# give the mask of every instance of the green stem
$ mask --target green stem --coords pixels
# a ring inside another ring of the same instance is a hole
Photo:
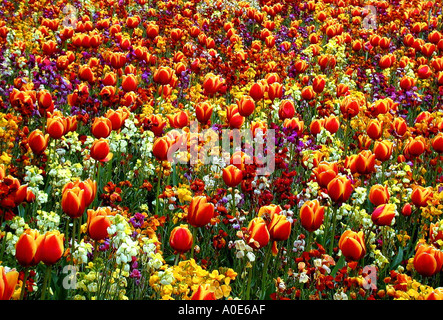
[[[268,247],[266,251],[265,257],[264,268],[263,266],[262,280],[261,291],[262,289],[261,298],[262,299],[264,299],[266,294],[266,292],[265,285],[267,281],[268,269],[268,265],[270,260],[272,256],[272,245],[268,243]]]
[[[42,289],[41,300],[45,300],[45,295],[47,290],[48,284],[50,277],[51,273],[52,265],[50,265],[46,267],[46,270],[43,285]]]
[[[337,212],[338,210],[336,205],[334,205],[333,217],[332,218],[332,224],[331,235],[329,253],[331,256],[333,252],[334,242],[335,235],[336,223]]]
[[[75,250],[74,246],[76,231],[76,229],[77,219],[73,219],[73,227],[72,231],[71,246],[70,254],[71,256],[71,261],[73,264],[74,257],[73,259],[74,248]]]
[[[251,285],[252,275],[253,271],[254,263],[251,263],[251,266],[248,276],[247,288],[246,295],[245,299],[248,300],[250,299],[250,293]]]
[[[26,267],[24,271],[24,275],[21,291],[20,296],[20,300],[22,300],[24,299],[24,295],[26,290],[26,284],[29,273],[29,269],[27,268]]]

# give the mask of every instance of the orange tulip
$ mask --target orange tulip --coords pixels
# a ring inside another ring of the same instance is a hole
[[[394,118],[392,125],[394,131],[397,136],[402,137],[404,136],[408,129],[408,126],[405,120],[402,118],[396,117],[398,118]]]
[[[442,268],[443,262],[443,252],[442,252],[434,247],[429,245],[420,243],[416,248],[416,252],[413,261],[414,267],[417,272],[421,275],[425,277],[429,277],[434,275],[440,272]]]
[[[399,86],[400,84],[401,89],[406,90],[406,91],[409,90],[415,85],[416,81],[415,79],[408,76],[403,76],[400,80]]]
[[[123,79],[121,84],[124,91],[127,92],[135,91],[137,89],[138,83],[137,79],[136,78],[133,74],[128,74],[130,75],[123,75]]]
[[[393,145],[391,141],[387,140],[383,140],[381,141],[376,141],[374,147],[374,151],[375,157],[376,159],[384,162],[385,161],[389,160],[392,154]]]
[[[316,94],[312,87],[313,86],[307,86],[303,88],[301,92],[301,96],[303,99],[308,101],[313,99],[314,98]]]
[[[239,114],[238,110],[238,106],[233,104],[227,107],[227,120],[229,127],[233,129],[237,129],[241,127],[243,125],[245,118]]]
[[[336,133],[338,130],[340,126],[340,124],[339,120],[336,116],[332,115],[330,115],[330,116],[324,119],[324,128],[330,132],[332,134]]]
[[[267,225],[264,219],[260,217],[255,217],[257,218],[252,219],[249,224],[247,229],[248,231],[248,235],[247,240],[249,245],[254,248],[257,249],[261,248],[265,246],[269,243],[270,239],[270,235],[268,230]]]
[[[347,96],[340,105],[340,109],[342,114],[343,114],[344,118],[349,119],[356,116],[359,112],[360,108],[360,102],[356,99],[351,96]]]
[[[64,190],[62,194],[61,206],[63,211],[70,217],[74,219],[82,216],[86,207],[85,202],[84,195],[85,191],[79,187],[69,188]]]
[[[323,119],[313,119],[310,125],[310,130],[311,134],[315,136],[320,133],[323,128],[324,128],[324,124],[325,120]]]
[[[396,213],[395,212],[395,205],[393,204],[382,204],[376,207],[371,216],[371,218],[374,224],[380,226],[386,226],[391,225]]]
[[[49,134],[45,134],[45,136],[39,129],[35,129],[37,130],[32,131],[28,138],[28,142],[29,146],[34,154],[39,155],[46,149],[49,141]]]
[[[376,119],[374,119],[370,121],[367,127],[366,131],[369,137],[373,140],[377,140],[382,136],[383,130],[383,123]]]
[[[338,172],[338,165],[335,163],[331,163],[324,161],[323,161],[319,163],[317,167],[313,169],[313,172],[320,187],[325,188],[328,186],[329,182],[337,176]]]
[[[426,149],[426,143],[425,139],[421,136],[417,136],[417,137],[410,139],[405,148],[405,155],[408,154],[412,156],[413,157],[417,157],[424,153]]]
[[[238,111],[241,116],[246,117],[250,116],[254,111],[255,109],[255,103],[253,99],[251,97],[247,96],[243,96],[240,100],[237,101]]]
[[[172,141],[166,137],[162,137],[155,140],[153,146],[152,152],[158,161],[164,161],[168,160],[168,152],[173,143],[173,141]]]
[[[319,75],[314,78],[312,87],[313,89],[316,93],[322,93],[325,87],[326,81],[324,77]]]
[[[192,227],[201,227],[206,225],[210,222],[214,215],[214,206],[212,203],[208,203],[205,196],[197,196],[192,199],[188,209],[187,220]]]
[[[110,153],[110,148],[108,140],[101,138],[96,140],[95,140],[92,145],[90,151],[90,155],[94,160],[102,162],[106,162],[110,160],[112,157],[112,153]]]
[[[337,203],[341,203],[346,202],[349,198],[353,190],[353,188],[350,180],[343,176],[337,176],[328,183],[327,188],[328,194],[333,201]]]
[[[303,132],[304,128],[304,122],[300,120],[297,118],[286,118],[283,123],[283,127],[286,128],[290,129],[292,131],[296,132],[300,134]]]
[[[18,282],[19,273],[14,269],[7,272],[3,266],[0,266],[0,300],[10,300],[14,292],[16,286]]]
[[[375,155],[369,150],[362,150],[357,156],[355,160],[355,167],[357,172],[361,174],[367,174],[371,173],[375,171]]]
[[[153,39],[157,37],[159,33],[159,26],[154,22],[150,21],[150,22],[146,24],[145,29],[146,27],[146,34],[148,38]]]
[[[205,102],[197,104],[196,109],[196,117],[198,121],[202,124],[206,124],[211,118],[213,110],[213,108],[209,103]]]
[[[91,131],[93,136],[97,139],[103,138],[107,138],[110,134],[112,130],[112,123],[108,118],[102,117],[98,117],[96,118],[95,118],[91,126]]]
[[[388,203],[390,197],[387,186],[383,186],[379,184],[372,186],[369,192],[369,199],[372,204],[377,207],[377,206]]]
[[[57,230],[55,231],[48,231],[44,236],[43,234],[35,255],[37,261],[41,261],[47,265],[52,265],[56,263],[62,256],[64,252],[64,247],[63,243],[64,239],[64,235]]]
[[[275,82],[270,84],[269,83],[268,94],[268,98],[272,101],[274,101],[276,99],[281,99],[283,95],[283,88],[282,84],[278,83],[279,82]]]
[[[97,182],[89,178],[83,181],[79,180],[69,182],[63,187],[62,192],[63,193],[67,190],[75,187],[79,187],[80,189],[84,191],[83,198],[85,205],[85,207],[87,207],[92,204],[92,203],[95,198],[97,191]]]
[[[203,94],[209,96],[215,95],[217,93],[221,90],[224,84],[224,80],[220,77],[215,75],[211,73],[208,73],[205,78],[202,86],[204,90],[203,89]]]
[[[319,204],[318,200],[316,199],[314,200],[309,200],[305,202],[302,206],[300,210],[300,220],[301,224],[307,231],[312,232],[318,229],[322,225],[324,217],[325,208]]]
[[[210,286],[209,284],[202,284],[204,285],[199,285],[198,289],[193,294],[191,297],[191,300],[216,300],[215,292],[211,291]]]
[[[87,210],[87,230],[89,235],[93,240],[98,241],[102,240],[108,237],[108,233],[107,229],[112,225],[108,217],[110,214],[110,209],[108,208],[99,207],[97,210],[90,210],[92,209]]]
[[[193,242],[193,237],[191,231],[189,230],[187,225],[182,225],[175,227],[171,232],[169,240],[169,243],[172,249],[173,249],[177,252],[182,253],[189,251],[191,249]]]
[[[249,96],[255,101],[257,101],[263,98],[266,90],[265,86],[260,82],[255,82],[251,87],[249,91]]]
[[[165,66],[160,66],[154,73],[153,78],[154,82],[158,83],[162,85],[166,85],[170,83],[174,75],[174,70],[169,67]]]
[[[443,153],[443,132],[439,132],[432,140],[432,146],[435,151],[440,154]]]
[[[289,237],[291,233],[291,226],[292,228],[291,222],[287,220],[286,216],[281,214],[273,214],[271,220],[267,226],[269,231],[270,237],[273,241],[286,241]]]
[[[286,99],[281,101],[278,112],[279,118],[282,120],[293,118],[295,114],[295,107],[292,101],[290,100],[286,100]]]
[[[125,107],[121,107],[116,110],[110,109],[106,112],[105,117],[109,119],[111,121],[112,125],[112,130],[117,130],[121,128],[125,121],[129,116],[129,110]]]
[[[45,89],[41,89],[43,90],[40,90],[37,96],[38,102],[40,108],[47,109],[53,106],[53,100],[51,95],[49,91]]]
[[[19,264],[24,267],[29,267],[37,265],[39,262],[36,257],[36,252],[39,245],[42,239],[42,237],[37,230],[30,229],[26,229],[21,235],[16,243],[15,250],[16,248],[16,252],[15,256]]]
[[[242,170],[240,170],[237,166],[233,165],[228,165],[227,167],[223,169],[223,171],[222,176],[225,183],[228,187],[235,187],[239,184],[240,184],[243,178],[243,175]]]
[[[56,139],[60,139],[67,131],[66,125],[67,126],[66,120],[60,117],[50,117],[52,118],[47,118],[46,131],[50,136],[51,138]]]
[[[171,116],[172,115],[167,115],[167,117],[172,128],[182,128],[188,125],[189,124],[189,120],[188,113],[185,111],[181,111],[177,113]]]
[[[433,195],[432,189],[430,188],[426,188],[422,186],[416,186],[413,190],[411,194],[411,200],[413,204],[419,207],[424,207],[428,205],[428,201],[432,199]]]
[[[358,233],[351,230],[346,230],[341,236],[339,242],[339,247],[346,259],[354,261],[357,261],[364,257],[366,253],[366,248],[364,240],[364,236],[362,231],[359,231]]]

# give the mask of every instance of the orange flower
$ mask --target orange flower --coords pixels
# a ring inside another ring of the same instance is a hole
[[[174,75],[174,70],[171,68],[167,66],[160,66],[154,73],[153,78],[154,82],[158,83],[162,85],[166,85],[170,83]]]
[[[240,100],[237,101],[238,111],[241,116],[246,117],[250,116],[254,111],[255,109],[255,103],[253,99],[251,97],[247,96],[243,96]]]
[[[324,217],[325,208],[319,204],[318,200],[316,199],[314,200],[309,200],[305,202],[302,206],[300,210],[300,220],[301,224],[307,231],[312,232],[318,229],[322,225]]]
[[[372,204],[377,207],[377,206],[388,203],[390,197],[387,186],[383,186],[379,184],[372,186],[369,192],[369,199]]]
[[[94,141],[91,147],[90,154],[90,155],[94,160],[102,162],[106,162],[110,160],[112,157],[112,153],[110,153],[110,148],[108,140],[101,138]]]
[[[210,285],[208,284],[202,284],[204,285],[199,285],[198,289],[195,291],[191,297],[191,300],[216,300],[216,297],[214,292],[210,290]]]
[[[339,120],[336,116],[332,115],[330,115],[330,116],[324,119],[324,128],[330,132],[332,134],[336,133],[338,130],[340,126],[340,124]]]
[[[266,91],[266,87],[260,82],[255,82],[251,87],[249,91],[249,94],[254,101],[257,101],[263,98]]]
[[[48,231],[44,236],[43,234],[35,255],[37,261],[41,261],[47,265],[52,265],[56,263],[62,256],[64,252],[64,247],[63,243],[64,239],[64,235],[57,230],[55,231]]]
[[[323,161],[319,163],[317,167],[313,169],[313,173],[315,174],[317,181],[320,187],[325,188],[328,186],[329,182],[337,176],[338,172],[338,167],[337,163],[331,163],[324,161]]]
[[[243,125],[244,121],[244,117],[240,115],[240,113],[238,111],[238,106],[233,104],[227,107],[227,120],[229,127],[233,129],[237,129],[241,127]]]
[[[93,135],[96,139],[105,138],[107,138],[110,134],[112,130],[112,123],[108,118],[102,117],[98,117],[96,118],[95,118],[91,126],[91,131]]]
[[[310,125],[310,130],[311,134],[315,136],[320,133],[320,131],[324,128],[324,124],[325,120],[323,119],[313,119]]]
[[[60,117],[52,117],[47,119],[46,130],[46,131],[50,136],[51,138],[56,139],[60,139],[67,131],[67,124],[65,119]]]
[[[196,105],[196,117],[198,121],[202,124],[206,124],[211,118],[213,110],[213,108],[210,104],[206,102],[203,102]]]
[[[208,73],[205,78],[202,85],[203,89],[204,89],[203,94],[209,96],[215,95],[216,93],[220,91],[224,84],[224,80],[223,80],[218,76],[215,75],[211,73]]]
[[[428,188],[418,185],[413,190],[411,194],[411,200],[413,204],[419,207],[424,207],[428,205],[428,201],[432,199],[433,195],[432,189],[430,187]]]
[[[270,237],[273,241],[286,241],[289,237],[291,233],[291,229],[292,225],[291,225],[290,221],[288,221],[285,215],[279,214],[273,214],[271,220],[267,226],[269,231]]]
[[[394,118],[392,125],[394,131],[397,136],[402,137],[405,135],[408,129],[408,126],[406,122],[403,118],[399,117],[395,117],[397,118]]]
[[[243,178],[243,174],[241,170],[234,165],[228,165],[227,167],[223,169],[223,171],[222,176],[225,183],[228,187],[235,187],[239,184],[240,184]]]
[[[319,75],[314,78],[312,87],[313,89],[316,93],[320,93],[323,92],[326,82],[324,77],[320,75]]]
[[[355,167],[357,172],[361,174],[367,174],[371,173],[375,171],[375,155],[369,150],[362,150],[357,156],[355,160]]]
[[[51,95],[49,91],[45,89],[43,89],[39,91],[37,96],[39,107],[44,109],[48,109],[52,107],[53,107],[53,100]]]
[[[414,267],[417,272],[421,275],[425,277],[429,277],[434,275],[441,271],[443,263],[443,252],[442,252],[434,247],[427,244],[420,243],[416,248],[416,252],[413,261]]]
[[[395,205],[393,204],[382,204],[378,206],[377,206],[375,210],[373,212],[371,216],[371,218],[374,224],[380,226],[384,226],[391,225],[392,221],[394,218],[396,213],[395,212]]]
[[[15,269],[8,272],[6,272],[4,267],[0,265],[0,300],[10,300],[13,294],[18,281],[19,274]]]
[[[70,217],[74,219],[79,217],[83,215],[85,209],[84,190],[79,187],[69,188],[64,190],[62,194],[62,198],[61,202],[62,210]]]
[[[133,74],[128,74],[130,75],[123,75],[123,79],[121,84],[122,88],[125,92],[135,91],[137,89],[138,83],[137,79],[136,78]]]
[[[105,117],[109,119],[111,121],[112,125],[112,130],[117,130],[121,128],[125,121],[129,116],[130,112],[129,111],[126,107],[121,107],[116,110],[110,109],[106,112]]]
[[[182,128],[188,125],[189,124],[189,120],[188,113],[185,111],[180,111],[172,116],[168,115],[167,116],[167,117],[172,128]]]
[[[377,140],[382,136],[383,130],[383,123],[376,119],[372,119],[369,123],[367,127],[366,131],[369,137],[373,140]]]
[[[108,208],[99,207],[97,210],[90,210],[92,209],[87,210],[87,228],[89,236],[95,241],[99,241],[104,239],[108,237],[107,228],[111,226],[111,223],[108,217],[110,214],[110,209]]]
[[[283,95],[283,85],[277,82],[273,82],[275,83],[269,84],[268,93],[268,98],[272,101],[273,101],[278,98],[280,100]]]
[[[443,153],[443,132],[439,132],[432,140],[432,146],[435,151],[440,154],[441,153]]]
[[[337,203],[342,203],[348,200],[353,190],[353,188],[350,180],[343,176],[337,176],[328,183],[327,188],[328,194],[333,201]]]
[[[43,134],[41,130],[37,129],[33,131],[32,131],[28,138],[28,142],[29,146],[34,154],[39,155],[46,149],[49,141],[49,134]]]
[[[160,137],[162,138],[157,138],[154,142],[152,152],[158,161],[164,161],[168,160],[168,154],[169,150],[173,143],[169,138],[165,137]]]
[[[340,105],[340,109],[342,114],[345,119],[349,119],[354,117],[359,113],[360,107],[360,101],[354,97],[350,96],[346,96]]]
[[[282,120],[293,118],[295,114],[295,107],[292,101],[290,100],[285,99],[280,102],[280,104],[278,112],[279,118]]]
[[[381,141],[376,141],[374,147],[374,151],[375,157],[376,159],[384,162],[385,161],[389,160],[392,154],[393,145],[391,141],[387,140],[383,140]]]
[[[440,287],[433,289],[431,292],[426,295],[425,300],[443,300],[443,288],[441,287]]]
[[[351,230],[346,230],[341,236],[339,242],[339,247],[343,254],[348,260],[357,261],[364,257],[366,253],[366,249],[365,245],[363,232],[359,231],[358,233]]]
[[[18,240],[15,247],[16,251],[15,257],[20,265],[24,267],[29,267],[37,265],[39,262],[36,257],[36,252],[39,245],[42,239],[42,237],[37,230],[30,229],[26,229],[21,235]]]
[[[177,252],[182,253],[189,251],[191,249],[193,242],[193,237],[187,225],[182,225],[175,227],[171,232],[169,240],[169,243],[172,249],[173,249]]]
[[[312,87],[313,86],[307,86],[303,88],[301,92],[301,96],[303,99],[308,101],[313,99],[314,98],[316,94]]]
[[[200,227],[204,226],[210,222],[214,215],[214,206],[212,203],[208,203],[205,196],[197,196],[192,199],[188,209],[187,220],[189,224],[195,227]]]
[[[248,229],[248,238],[247,236],[248,244],[252,247],[256,249],[262,248],[268,244],[270,240],[270,235],[268,230],[267,225],[264,219],[260,217],[256,217],[249,222]]]

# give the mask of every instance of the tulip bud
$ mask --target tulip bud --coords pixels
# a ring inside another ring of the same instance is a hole
[[[337,176],[328,183],[327,188],[328,194],[333,201],[337,203],[341,203],[346,202],[349,198],[353,190],[353,188],[350,180],[343,176]]]
[[[376,159],[384,162],[385,161],[389,160],[392,154],[393,145],[391,141],[387,140],[383,140],[381,141],[376,141],[374,147],[374,151],[375,157]]]
[[[213,217],[214,213],[214,206],[212,203],[208,203],[205,196],[197,196],[192,199],[188,209],[187,220],[191,226],[196,227],[200,227],[204,226],[210,222]]]
[[[42,238],[37,230],[30,229],[26,229],[21,235],[17,241],[15,246],[16,252],[15,256],[19,264],[24,267],[29,267],[34,266],[40,262],[36,258],[36,252]]]
[[[199,285],[197,290],[193,294],[191,297],[191,300],[216,300],[215,292],[211,291],[210,286],[209,284],[201,284],[203,285]]]
[[[268,244],[270,240],[270,235],[266,223],[262,217],[256,217],[249,222],[248,229],[248,244],[252,247],[256,249],[262,248]]]
[[[322,225],[324,217],[325,208],[319,204],[318,200],[316,199],[314,200],[309,200],[305,202],[302,206],[300,210],[300,220],[301,224],[307,231],[312,232],[318,229]]]
[[[92,240],[99,241],[109,237],[107,229],[112,225],[108,217],[110,213],[110,208],[97,208],[97,210],[90,210],[92,209],[87,210],[87,231]]]
[[[371,219],[375,225],[382,226],[386,226],[391,225],[396,213],[395,210],[395,205],[393,204],[382,204],[378,206],[377,206],[375,210],[373,212],[371,216]]]
[[[270,238],[274,241],[286,241],[289,237],[291,233],[291,225],[290,221],[287,220],[285,215],[279,214],[273,214],[271,220],[268,225],[269,235],[270,233]]]
[[[343,254],[348,260],[357,261],[364,257],[366,253],[366,249],[365,245],[363,232],[359,231],[358,233],[351,230],[346,230],[340,238],[339,243],[339,247]]]
[[[222,176],[225,183],[228,187],[235,187],[239,184],[241,183],[243,177],[242,170],[241,170],[234,165],[230,165],[223,169],[223,173]]]
[[[374,119],[370,121],[367,127],[366,131],[369,137],[373,140],[377,140],[382,136],[383,130],[383,126],[382,128],[383,123],[376,119]]]
[[[52,265],[56,263],[62,256],[64,252],[64,247],[63,243],[64,239],[64,235],[57,230],[55,231],[49,231],[44,235],[43,235],[41,240],[39,244],[35,255],[37,260],[42,262],[47,265]]]
[[[68,216],[74,219],[79,217],[83,215],[85,209],[84,190],[78,187],[72,187],[74,188],[65,189],[62,194],[62,199],[61,203],[62,209]]]
[[[94,137],[97,139],[103,138],[107,138],[110,134],[112,130],[112,123],[108,118],[100,117],[99,118],[95,118],[91,126],[91,131]]]
[[[106,140],[102,138],[101,138],[94,141],[91,147],[90,154],[91,158],[92,158],[97,161],[106,162],[110,160],[112,155],[112,153],[110,153],[110,148],[108,140]]]
[[[356,171],[360,174],[367,174],[371,173],[375,171],[375,155],[369,150],[362,150],[357,156],[355,160],[355,165]]]
[[[416,252],[413,260],[413,264],[416,271],[421,275],[425,277],[429,277],[434,275],[440,272],[442,268],[443,262],[443,252],[442,252],[434,247],[426,244],[419,244],[416,249]]]
[[[3,266],[0,266],[0,300],[10,300],[13,294],[17,284],[18,283],[19,273],[14,269],[7,272]]]
[[[247,96],[243,96],[240,100],[237,101],[238,111],[241,116],[246,117],[250,116],[254,111],[255,109],[255,103],[253,99],[251,97]]]
[[[416,186],[413,190],[411,194],[411,200],[413,204],[419,207],[424,207],[428,205],[428,201],[430,201],[433,197],[433,193],[431,188],[427,188],[420,186]]]
[[[380,205],[388,203],[390,197],[387,186],[383,186],[379,184],[377,185],[373,185],[370,190],[369,193],[369,199],[372,204],[377,207]]]
[[[170,243],[171,248],[180,253],[188,252],[191,248],[193,243],[193,237],[191,231],[189,230],[187,225],[181,225],[176,227],[171,231],[171,232],[169,240],[169,245]]]
[[[213,107],[208,103],[205,102],[197,104],[196,109],[196,117],[198,121],[202,124],[206,124],[211,118],[213,110]]]
[[[37,130],[32,131],[28,138],[28,143],[33,153],[37,155],[40,155],[47,147],[49,139],[49,134],[44,135],[39,129],[35,129]]]
[[[295,114],[295,107],[292,101],[290,100],[282,100],[279,107],[278,114],[280,119],[283,120],[293,118]]]

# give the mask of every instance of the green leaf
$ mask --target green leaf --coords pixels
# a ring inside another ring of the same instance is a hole
[[[339,269],[340,269],[344,266],[345,260],[345,259],[344,255],[342,255],[336,264],[336,265],[333,269],[331,273],[331,276],[335,277],[335,275]]]
[[[392,269],[396,267],[402,262],[403,258],[403,247],[400,247],[397,254],[391,264],[391,266],[390,268]]]

